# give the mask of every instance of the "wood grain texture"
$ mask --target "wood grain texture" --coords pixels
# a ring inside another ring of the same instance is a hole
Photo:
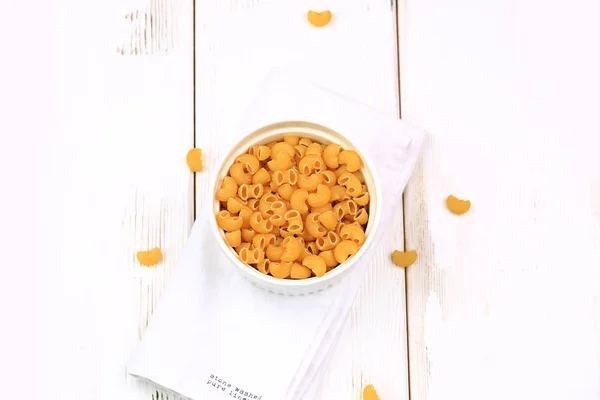
[[[196,0],[196,135],[193,124],[192,2],[181,0],[142,0],[110,1],[94,6],[74,0],[62,0],[11,10],[8,25],[1,23],[11,61],[1,77],[5,112],[1,120],[4,144],[0,150],[3,174],[2,233],[5,275],[0,292],[3,321],[0,353],[9,369],[1,390],[5,398],[177,400],[125,375],[125,362],[144,330],[187,237],[196,207],[201,207],[217,161],[234,138],[235,123],[262,76],[273,66],[290,65],[335,89],[393,114],[398,110],[396,39],[400,40],[403,117],[431,133],[421,163],[405,195],[406,248],[419,251],[419,260],[407,270],[377,267],[404,241],[401,203],[390,236],[382,244],[322,382],[320,399],[359,399],[362,386],[373,382],[382,399],[408,399],[408,362],[412,399],[599,399],[600,395],[600,164],[596,154],[599,147],[600,61],[596,53],[600,11],[597,2],[577,0],[568,3],[524,1],[476,1],[402,0],[399,5],[399,37],[390,0],[348,1]],[[206,173],[191,177],[184,156],[194,142],[204,150]],[[134,252],[156,246],[162,248],[165,258],[156,268],[139,267]],[[472,210],[460,217],[448,214],[443,201],[450,194],[472,200]],[[314,29],[304,20],[307,9],[328,9],[334,13],[330,26]],[[409,363],[406,348],[405,282],[408,289]]]
[[[598,194],[600,163],[596,153],[600,145],[598,110],[600,86],[600,57],[588,51],[600,36],[598,2],[571,1],[567,8],[557,2],[515,1],[471,1],[403,0],[399,5],[402,100],[402,117],[430,132],[421,164],[405,194],[406,246],[419,252],[417,263],[409,268],[407,276],[411,397],[415,399],[599,399],[600,393],[600,227]],[[450,214],[445,208],[444,199],[450,194],[472,200],[472,209],[462,217]]]
[[[319,80],[336,90],[390,113],[398,113],[398,93],[395,13],[388,0],[358,1],[240,1],[196,0],[196,145],[204,149],[206,174],[196,176],[197,197],[196,207],[201,208],[218,161],[235,141],[235,124],[260,81],[271,68],[277,66],[295,67],[302,76]],[[363,386],[373,382],[383,399],[408,399],[405,314],[404,269],[382,267],[382,259],[387,261],[393,249],[402,247],[402,205],[398,203],[398,211],[390,234],[382,244],[343,333],[322,386],[320,399],[361,399]],[[306,19],[306,12],[311,9],[331,9],[333,16],[331,23],[323,28],[313,28]]]
[[[185,154],[193,145],[193,15],[191,2],[175,0],[161,2],[169,8],[151,11],[158,21],[162,21],[170,51],[136,56],[124,56],[115,50],[130,39],[130,22],[124,16],[134,10],[152,9],[154,2],[109,1],[93,5],[84,2],[60,0],[52,2],[44,13],[46,20],[35,28],[52,36],[50,54],[31,52],[38,67],[47,65],[52,73],[45,78],[54,85],[39,86],[32,99],[44,98],[40,115],[28,109],[28,118],[33,119],[51,114],[40,129],[27,132],[31,141],[42,145],[28,149],[29,156],[43,157],[39,169],[17,169],[24,179],[40,186],[36,199],[40,214],[43,236],[30,242],[30,253],[43,253],[44,287],[43,307],[47,328],[38,332],[44,343],[44,369],[39,385],[36,375],[30,375],[28,386],[22,386],[21,397],[55,399],[149,399],[156,390],[127,376],[125,366],[130,352],[136,344],[175,264],[193,221],[193,180],[185,162]],[[135,253],[155,246],[162,248],[164,259],[154,268],[141,267],[135,257]],[[42,387],[45,395],[30,395],[29,386]],[[36,292],[27,290],[30,298],[36,298]]]

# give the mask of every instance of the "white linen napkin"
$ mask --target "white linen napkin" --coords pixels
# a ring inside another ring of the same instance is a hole
[[[220,250],[207,224],[207,218],[214,218],[209,207],[201,210],[175,270],[139,344],[128,365],[128,372],[189,398],[201,400],[239,399],[282,400],[316,399],[321,368],[329,356],[371,262],[362,262],[340,283],[324,291],[306,296],[283,296],[264,291],[252,285],[240,276]],[[317,85],[304,82],[282,70],[275,70],[265,82],[239,128],[240,136],[271,123],[289,120],[315,122],[342,133],[373,161],[381,182],[382,196],[381,224],[375,235],[373,244],[364,255],[364,260],[370,260],[400,201],[403,190],[416,163],[424,137],[423,133],[398,119],[329,91]],[[212,204],[210,198],[202,204]]]

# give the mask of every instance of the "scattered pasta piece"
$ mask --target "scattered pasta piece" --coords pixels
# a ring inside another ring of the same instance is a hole
[[[471,205],[470,200],[465,200],[459,199],[451,195],[447,197],[446,202],[447,207],[453,214],[460,215],[466,213],[470,209]]]
[[[364,388],[363,393],[363,400],[380,400],[373,385],[369,384]]]
[[[203,167],[202,158],[202,150],[198,148],[193,148],[187,153],[186,160],[187,164],[189,168],[192,172],[198,172],[202,171]]]
[[[162,251],[158,248],[154,248],[147,251],[141,251],[137,252],[136,256],[141,265],[147,266],[151,266],[157,264],[160,260],[162,256]]]
[[[220,209],[215,217],[227,245],[235,250],[240,261],[263,274],[279,279],[305,279],[321,277],[353,257],[366,241],[366,230],[369,220],[369,189],[362,171],[363,163],[358,152],[346,149],[335,143],[325,144],[292,134],[285,134],[282,140],[251,146],[246,153],[237,155],[216,194],[216,198],[220,203]]]
[[[417,257],[417,252],[414,250],[403,252],[396,249],[392,254],[392,260],[397,266],[404,267],[408,267],[416,261]]]
[[[318,27],[322,27],[326,25],[331,21],[332,17],[332,13],[328,10],[320,12],[315,11],[311,10],[307,14],[307,19],[313,26]]]

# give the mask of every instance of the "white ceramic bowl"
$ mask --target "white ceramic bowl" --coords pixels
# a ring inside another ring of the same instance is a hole
[[[340,281],[358,262],[370,262],[361,258],[368,247],[372,245],[373,233],[379,225],[381,205],[379,181],[374,170],[372,162],[364,154],[342,135],[326,127],[310,122],[287,121],[266,126],[248,134],[227,154],[219,168],[212,190],[213,207],[214,215],[210,222],[212,230],[222,250],[234,265],[236,270],[252,283],[260,288],[274,293],[286,295],[305,295],[314,293],[327,288]],[[227,174],[230,167],[237,156],[246,152],[251,146],[264,144],[276,140],[283,140],[283,135],[292,134],[304,137],[323,143],[338,143],[345,149],[355,150],[361,157],[363,161],[362,171],[370,194],[369,219],[366,229],[367,238],[357,253],[345,263],[341,264],[321,277],[314,277],[302,280],[280,279],[264,274],[240,261],[236,252],[226,243],[223,231],[217,226],[216,216],[220,210],[220,205],[216,198],[216,194],[220,188],[222,180]]]

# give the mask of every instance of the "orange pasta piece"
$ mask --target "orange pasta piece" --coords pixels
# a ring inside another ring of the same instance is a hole
[[[331,21],[332,17],[332,13],[328,10],[320,12],[310,10],[307,14],[307,19],[313,26],[318,27],[322,27],[326,25]]]
[[[465,213],[469,210],[471,206],[471,202],[468,200],[463,200],[451,195],[447,197],[446,202],[447,207],[452,213],[457,215],[461,215]]]
[[[398,266],[403,267],[407,267],[411,265],[416,261],[417,257],[417,252],[414,250],[403,252],[396,249],[392,254],[392,261]]]
[[[372,384],[368,384],[363,390],[363,400],[380,400],[379,396],[378,396],[374,387]]]
[[[202,156],[202,150],[198,148],[193,148],[189,150],[186,156],[186,162],[189,168],[193,172],[198,172],[202,171],[203,167]]]
[[[160,248],[156,247],[152,249],[147,251],[141,251],[137,252],[136,256],[141,265],[147,266],[151,266],[158,263],[162,257],[162,253]]]

